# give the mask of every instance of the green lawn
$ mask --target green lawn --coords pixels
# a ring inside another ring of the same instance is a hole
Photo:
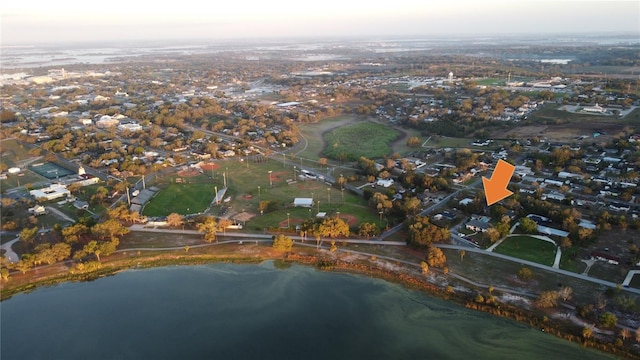
[[[324,140],[326,144],[324,155],[329,158],[343,160],[356,160],[362,156],[372,159],[380,158],[386,155],[391,155],[393,151],[390,144],[400,136],[400,132],[385,125],[372,122],[360,122],[346,126],[336,128],[324,134]]]
[[[214,198],[215,194],[214,186],[210,183],[203,183],[194,182],[190,183],[172,183],[158,193],[144,208],[144,215],[151,216],[165,216],[175,212],[181,214],[191,214],[204,212]]]
[[[556,252],[556,246],[548,242],[528,236],[514,236],[508,238],[494,250],[497,253],[503,254],[527,260],[549,266],[553,264]]]

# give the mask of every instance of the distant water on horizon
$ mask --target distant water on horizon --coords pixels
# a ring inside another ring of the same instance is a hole
[[[17,295],[0,303],[0,358],[4,360],[21,359],[361,359],[605,359],[614,357],[584,348],[514,321],[467,309],[385,281],[357,275],[319,271],[311,267],[294,265],[284,270],[276,269],[271,261],[258,265],[216,264],[197,266],[180,266],[128,271],[89,282],[60,284]]]

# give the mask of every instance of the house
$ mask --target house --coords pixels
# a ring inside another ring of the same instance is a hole
[[[470,198],[466,198],[459,201],[460,206],[461,205],[468,205],[472,203],[473,203],[474,199]]]
[[[393,185],[394,184],[394,180],[392,179],[378,179],[376,183],[376,185],[381,186],[385,188],[387,188]]]
[[[465,224],[465,228],[472,231],[479,232],[486,232],[491,226],[489,223],[478,220],[471,220]]]
[[[33,207],[28,209],[28,212],[33,215],[36,216],[47,214],[47,211],[44,206],[40,205],[37,205]]]

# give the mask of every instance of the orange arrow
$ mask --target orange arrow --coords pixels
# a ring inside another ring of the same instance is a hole
[[[489,206],[513,194],[514,193],[506,188],[516,167],[503,160],[499,160],[493,173],[490,179],[484,177],[482,178],[487,204]]]

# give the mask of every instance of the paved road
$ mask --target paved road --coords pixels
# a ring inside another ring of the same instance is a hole
[[[7,260],[12,263],[15,263],[19,261],[19,258],[17,254],[13,251],[12,246],[15,243],[21,239],[17,236],[15,239],[8,242],[4,244],[0,245],[0,249],[4,249],[6,251],[4,255]]]

